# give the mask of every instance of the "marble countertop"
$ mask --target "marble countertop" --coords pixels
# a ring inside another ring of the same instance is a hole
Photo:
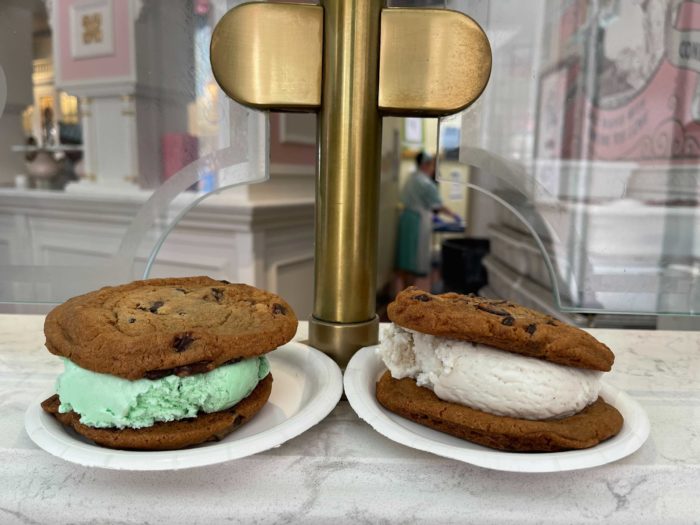
[[[400,446],[378,434],[356,416],[343,400],[322,423],[278,448],[251,457],[213,466],[173,472],[126,472],[85,468],[60,460],[37,448],[23,430],[23,415],[29,404],[52,385],[61,368],[59,360],[43,349],[43,316],[0,315],[0,523],[261,523],[381,523],[451,523],[700,523],[700,332],[662,332],[595,330],[593,334],[611,347],[617,355],[615,367],[605,380],[636,398],[650,416],[651,437],[639,451],[619,462],[587,470],[549,474],[520,474],[487,470]],[[304,324],[297,337],[304,338]]]

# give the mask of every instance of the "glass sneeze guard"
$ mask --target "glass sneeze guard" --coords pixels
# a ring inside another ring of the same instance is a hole
[[[128,0],[94,6],[72,6],[68,1],[27,4],[9,2],[0,7],[0,33],[16,40],[15,57],[0,53],[0,124],[12,144],[5,144],[0,159],[2,184],[16,189],[0,189],[7,207],[0,209],[4,240],[0,244],[0,303],[59,303],[70,297],[104,286],[148,277],[161,246],[174,226],[202,200],[223,190],[268,180],[269,138],[268,115],[242,107],[224,96],[214,81],[209,63],[209,43],[213,26],[224,13],[239,2],[136,2]],[[79,227],[60,215],[85,216]],[[34,211],[25,213],[19,210],[24,203]],[[82,202],[80,209],[70,207],[76,202]]]
[[[465,185],[487,203],[472,209],[492,208],[486,213],[473,212],[469,220],[492,238],[492,252],[486,262],[490,284],[505,293],[523,281],[532,281],[550,292],[560,310],[585,313],[696,314],[700,309],[700,116],[697,102],[700,68],[688,49],[700,28],[700,3],[676,1],[641,2],[625,1],[601,2],[587,1],[484,2],[448,0],[447,7],[468,13],[480,23],[490,38],[494,56],[491,80],[484,96],[464,112],[440,120],[440,157],[469,166],[468,177],[445,169],[440,172],[443,183]]]
[[[481,98],[466,111],[440,120],[440,159],[462,168],[440,170],[441,182],[470,192],[466,234],[490,237],[493,249],[486,262],[491,283],[504,297],[532,282],[551,296],[560,311],[692,315],[700,310],[700,170],[700,62],[693,52],[700,27],[700,4],[687,0],[633,1],[565,0],[392,0],[388,6],[447,8],[465,12],[485,28],[494,52],[491,79]],[[268,180],[271,133],[266,115],[245,109],[224,96],[212,78],[208,46],[214,24],[239,0],[148,1],[124,0],[101,12],[82,12],[63,2],[28,3],[11,0],[0,5],[0,35],[14,35],[11,48],[0,42],[0,127],[8,142],[0,153],[0,243],[0,303],[55,303],[96,288],[147,276],[170,229],[203,198],[225,189]],[[81,229],[72,230],[61,218],[77,200],[89,201],[92,212]],[[62,250],[64,241],[79,244],[100,226],[100,212],[108,223],[108,234],[93,236],[81,259]],[[53,210],[40,219],[15,213],[33,204],[41,216],[44,196]],[[128,221],[107,220],[118,205],[129,209]],[[289,258],[289,280],[305,256]]]

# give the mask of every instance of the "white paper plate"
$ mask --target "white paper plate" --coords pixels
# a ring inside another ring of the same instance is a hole
[[[518,472],[552,472],[583,469],[610,463],[635,452],[646,440],[649,434],[649,422],[646,414],[638,403],[624,393],[604,383],[601,393],[605,400],[619,410],[624,418],[623,428],[618,435],[590,449],[551,453],[512,453],[493,450],[422,426],[384,409],[376,400],[375,391],[376,382],[387,369],[376,352],[377,345],[364,348],[355,354],[347,366],[344,377],[345,393],[351,405],[358,415],[382,435],[400,444],[489,469]]]
[[[336,363],[319,351],[297,342],[291,342],[268,354],[274,381],[268,403],[247,423],[221,441],[203,444],[193,448],[174,451],[122,451],[100,447],[60,424],[54,417],[44,412],[40,406],[41,401],[51,396],[54,392],[47,392],[29,407],[25,415],[25,429],[34,443],[46,451],[65,460],[85,466],[124,470],[174,470],[214,464],[244,457],[276,447],[307,430],[322,420],[336,405],[342,394],[342,374]]]

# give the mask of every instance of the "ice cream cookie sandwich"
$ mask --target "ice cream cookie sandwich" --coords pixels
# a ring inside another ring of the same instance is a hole
[[[601,375],[612,368],[614,356],[609,348],[584,331],[543,314],[507,301],[455,294],[431,295],[415,288],[410,288],[400,293],[387,310],[393,323],[384,334],[379,351],[388,370],[377,383],[376,394],[378,401],[387,409],[421,424],[488,447],[510,451],[556,451],[591,447],[617,434],[624,424],[621,414],[599,396]]]
[[[100,445],[124,449],[158,450],[177,449],[221,438],[249,420],[264,406],[271,392],[272,379],[266,354],[289,341],[296,332],[297,320],[292,308],[279,296],[242,284],[233,284],[204,277],[145,280],[99,290],[69,300],[48,313],[45,323],[46,346],[50,352],[63,358],[65,370],[56,382],[56,394],[42,403],[42,407],[65,425]]]

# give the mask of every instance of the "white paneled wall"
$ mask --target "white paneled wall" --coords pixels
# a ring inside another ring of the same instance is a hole
[[[313,287],[313,201],[306,198],[294,201],[242,202],[223,194],[205,200],[187,214],[167,237],[157,256],[150,277],[204,275],[236,282],[243,282],[281,293],[292,305],[301,319],[310,316]],[[145,192],[128,196],[103,196],[96,200],[95,196],[34,191],[0,190],[0,272],[5,265],[24,265],[84,267],[94,269],[106,264],[117,251],[130,222],[149,194]],[[35,287],[37,301],[49,297],[75,295],[80,283],[57,279],[46,286]],[[136,268],[131,278],[140,278],[156,236],[155,232],[142,246],[136,256]],[[173,206],[184,206],[194,196],[182,195]],[[112,284],[107,276],[102,284]]]

